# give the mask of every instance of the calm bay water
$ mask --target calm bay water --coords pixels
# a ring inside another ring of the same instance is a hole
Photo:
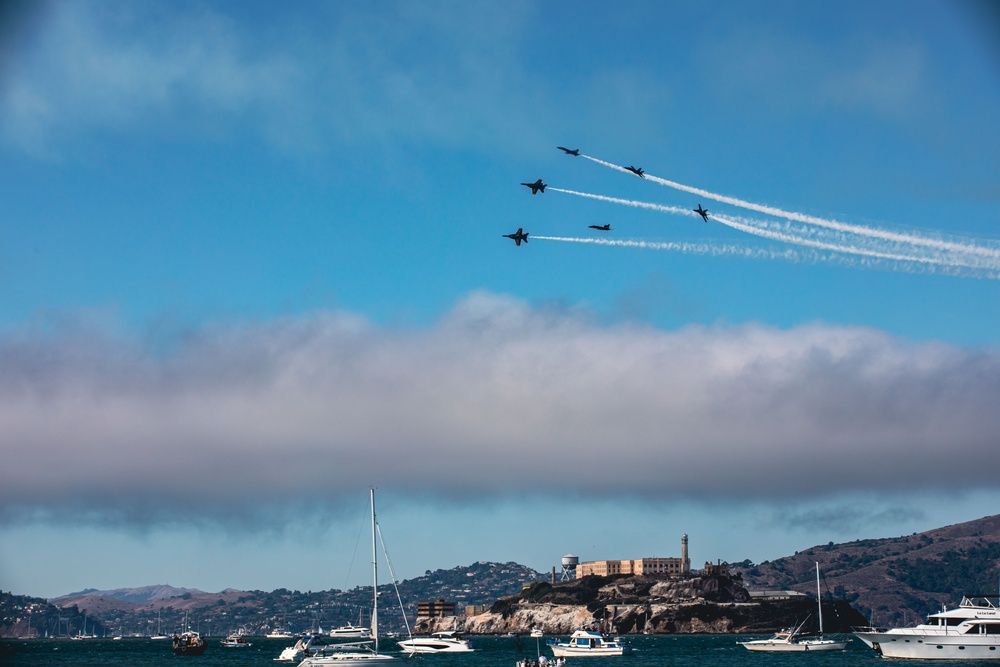
[[[201,667],[274,667],[287,664],[272,661],[291,641],[253,638],[251,648],[230,649],[220,645],[220,638],[212,638],[205,654],[197,657],[173,656],[169,642],[143,639],[99,639],[79,641],[61,640],[1,640],[0,645],[0,666],[7,667],[154,667],[159,665]],[[885,661],[855,638],[844,652],[800,654],[774,654],[750,653],[735,643],[743,637],[729,635],[685,635],[681,636],[643,636],[625,637],[637,651],[633,656],[613,658],[576,658],[567,660],[567,667],[777,667],[807,665],[811,667],[837,667],[862,666],[903,667],[928,664],[916,661]],[[399,667],[511,667],[526,654],[536,656],[536,639],[523,638],[471,636],[476,652],[469,654],[448,654],[428,655],[401,662]],[[381,652],[396,652],[394,641],[380,643]],[[552,656],[541,643],[543,655]]]

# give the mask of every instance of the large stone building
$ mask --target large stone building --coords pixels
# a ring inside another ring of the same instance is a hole
[[[418,602],[418,608],[417,615],[420,617],[447,617],[456,615],[456,602],[446,602],[443,598],[436,601]]]
[[[606,576],[623,574],[628,575],[678,575],[690,573],[690,559],[688,555],[688,536],[684,534],[681,541],[681,558],[645,558],[630,560],[608,560],[581,562],[576,569],[576,577],[580,578],[590,575]]]

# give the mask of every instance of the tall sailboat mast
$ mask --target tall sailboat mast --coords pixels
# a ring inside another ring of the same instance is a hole
[[[817,561],[816,564],[817,597],[818,610],[819,632],[821,638],[823,634],[823,627],[822,606],[821,601],[820,578],[818,563]]]
[[[378,614],[377,599],[377,561],[376,538],[376,518],[374,492],[374,486],[370,488],[371,509],[372,537],[373,589],[372,633],[374,636],[374,644],[375,652],[378,653],[378,627],[377,618]]]

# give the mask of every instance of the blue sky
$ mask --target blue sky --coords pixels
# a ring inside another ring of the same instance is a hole
[[[366,568],[351,565],[370,484],[379,487],[381,521],[400,578],[480,560],[517,561],[547,571],[568,551],[587,559],[676,555],[687,532],[694,562],[776,558],[819,543],[899,535],[989,515],[996,506],[1000,389],[1000,20],[992,3],[886,2],[642,2],[222,3],[82,2],[14,3],[0,19],[0,587],[34,595],[160,583],[201,588],[321,589],[365,583]],[[531,237],[521,248],[501,236],[523,227]],[[549,187],[535,196],[519,184],[539,178]],[[711,211],[708,224],[690,212],[699,203]],[[643,166],[645,180],[621,170]]]

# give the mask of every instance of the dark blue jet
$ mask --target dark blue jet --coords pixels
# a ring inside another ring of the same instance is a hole
[[[630,165],[627,169],[641,178],[644,178],[644,173],[642,168],[637,168]]]
[[[602,231],[611,231],[610,224],[607,224],[602,226],[594,225],[590,225],[589,228]]]
[[[557,147],[558,149],[563,151],[566,154],[575,156],[579,156],[579,149],[571,149],[573,150],[563,147]]]
[[[542,179],[538,179],[535,183],[521,183],[525,186],[531,188],[533,195],[537,194],[540,190],[543,194],[546,186],[542,181]]]
[[[528,233],[524,232],[522,228],[519,228],[516,233],[504,235],[502,236],[514,240],[518,248],[523,240],[526,244],[528,241]]]
[[[704,222],[708,222],[708,210],[703,209],[699,203],[698,208],[692,210],[702,216]]]

